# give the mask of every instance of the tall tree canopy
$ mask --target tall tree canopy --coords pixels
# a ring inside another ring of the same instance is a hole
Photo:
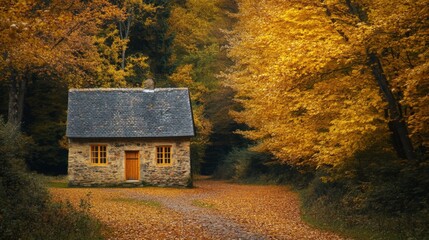
[[[47,1],[36,0],[24,1],[2,1],[0,3],[0,44],[0,81],[7,81],[9,88],[9,101],[8,122],[15,124],[20,124],[22,117],[24,96],[27,84],[35,77],[42,74],[48,75],[55,79],[64,79],[74,85],[80,85],[92,80],[100,60],[94,38],[104,20],[113,18],[122,15],[119,10],[104,0],[84,1],[59,0]]]
[[[230,56],[236,63],[226,77],[237,93],[236,99],[243,105],[245,110],[233,113],[237,120],[250,126],[252,130],[240,132],[247,137],[258,141],[257,150],[271,152],[281,161],[291,164],[315,167],[340,165],[358,151],[386,137],[388,131],[387,122],[393,132],[399,153],[410,159],[415,158],[415,151],[409,140],[411,136],[415,147],[427,148],[428,92],[428,7],[426,1],[403,2],[399,1],[352,1],[348,0],[312,1],[289,1],[269,0],[261,2],[239,0],[238,22],[230,39]],[[410,134],[406,133],[408,124],[410,128]]]

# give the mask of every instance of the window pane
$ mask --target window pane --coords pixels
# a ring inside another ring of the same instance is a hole
[[[98,151],[94,150],[92,153],[92,162],[94,163],[98,163],[98,158],[99,154],[98,156]],[[94,149],[96,148],[95,146]]]
[[[156,150],[157,148],[157,164],[161,164],[162,162],[162,151],[161,147],[157,147]]]
[[[170,162],[171,155],[170,152],[170,147],[165,147],[165,163],[169,164]]]
[[[96,164],[107,164],[107,146],[101,145],[92,145],[94,146],[90,146],[90,157],[91,163]]]
[[[157,146],[156,149],[156,158],[157,164],[170,164],[171,162],[171,146]]]

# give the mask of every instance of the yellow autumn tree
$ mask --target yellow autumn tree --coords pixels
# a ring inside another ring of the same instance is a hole
[[[366,61],[368,69],[372,72],[373,77],[379,88],[383,99],[386,104],[389,126],[393,133],[395,145],[400,156],[409,159],[414,159],[423,153],[421,149],[427,149],[428,145],[427,119],[429,112],[427,107],[428,79],[425,74],[427,70],[428,49],[427,45],[429,24],[428,19],[429,9],[427,1],[418,1],[408,2],[379,0],[375,1],[326,1],[325,6],[330,18],[346,41],[351,42],[359,42],[366,54],[362,55],[362,61]]]
[[[182,4],[176,4],[173,8],[169,19],[170,31],[174,33],[175,38],[173,44],[173,60],[175,64],[179,66],[189,64],[193,65],[192,73],[195,77],[195,81],[201,82],[208,87],[212,89],[219,86],[216,76],[228,63],[223,45],[226,41],[224,33],[231,25],[231,18],[228,17],[228,9],[221,8],[225,5],[225,0],[217,0],[213,1],[205,0],[189,0]]]
[[[245,110],[232,113],[237,120],[248,125],[252,129],[240,132],[247,137],[258,142],[255,150],[271,152],[281,161],[291,164],[315,167],[326,166],[338,166],[357,152],[386,137],[388,133],[387,122],[406,123],[405,119],[386,119],[384,115],[386,109],[391,115],[399,106],[399,101],[407,101],[407,96],[417,96],[410,104],[421,104],[426,101],[423,96],[427,90],[409,89],[408,84],[400,81],[410,81],[394,75],[403,72],[409,76],[418,72],[403,64],[396,66],[385,51],[398,40],[391,31],[400,31],[397,25],[389,25],[389,21],[398,21],[398,17],[389,15],[383,0],[358,3],[354,1],[289,1],[271,0],[260,2],[241,0],[239,4],[238,22],[230,39],[230,56],[236,64],[225,76],[227,81],[237,92],[236,98],[242,105]],[[413,18],[404,12],[402,23],[411,22],[421,23],[411,32],[421,36],[419,40],[401,46],[401,54],[406,56],[407,51],[414,64],[423,63],[427,52],[423,39],[427,26],[425,15]],[[426,110],[419,108],[407,120],[414,129],[420,129],[419,134],[423,134]],[[391,11],[396,6],[406,5],[408,10],[414,9],[414,16],[419,16],[415,11],[423,9],[422,1],[401,4],[398,0],[388,4]],[[402,99],[395,97],[393,103],[388,101],[387,97],[396,83],[407,89]],[[427,78],[422,78],[423,73],[417,81],[422,86],[427,86]],[[380,94],[384,83],[388,90]],[[411,47],[420,40],[420,47]],[[379,34],[384,27],[386,34]],[[417,61],[417,56],[423,60]],[[415,117],[419,118],[413,123]],[[425,68],[424,64],[419,67]]]
[[[130,52],[129,47],[132,32],[136,30],[135,27],[138,23],[140,26],[149,27],[153,22],[153,15],[157,9],[153,4],[146,3],[141,0],[110,0],[108,1],[121,10],[122,14],[117,16],[113,21],[107,22],[96,36],[96,44],[99,50],[99,54],[102,62],[97,69],[97,84],[92,86],[105,87],[136,87],[141,85],[143,80],[147,77],[149,70],[149,57],[141,52]]]
[[[361,3],[364,9],[368,9],[368,21],[367,25],[372,26],[372,31],[369,37],[365,41],[368,48],[378,55],[391,89],[396,99],[400,101],[404,120],[410,128],[410,136],[413,142],[414,147],[418,149],[429,149],[429,49],[428,45],[429,35],[429,5],[427,1],[423,0],[418,0],[410,2],[398,1],[378,1],[364,1]]]
[[[133,87],[141,85],[142,77],[140,72],[146,72],[149,70],[148,57],[141,53],[129,54],[128,56],[124,54],[128,46],[128,40],[121,39],[119,32],[115,23],[107,25],[95,38],[96,39],[95,43],[98,49],[99,57],[101,64],[97,66],[96,82],[91,85],[91,87]],[[126,80],[138,78],[140,79],[136,82]]]

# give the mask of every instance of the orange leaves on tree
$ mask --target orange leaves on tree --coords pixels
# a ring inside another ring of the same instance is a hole
[[[103,22],[121,14],[119,10],[104,0],[98,0],[82,2],[78,1],[44,1],[32,0],[30,1],[2,1],[0,11],[0,21],[3,25],[0,29],[0,51],[2,55],[0,62],[2,73],[2,81],[11,77],[16,78],[29,73],[36,74],[41,73],[54,74],[71,81],[71,85],[78,86],[90,80],[89,73],[94,73],[98,63],[97,54],[93,36],[97,34]]]

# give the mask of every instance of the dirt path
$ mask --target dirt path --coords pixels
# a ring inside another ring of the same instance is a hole
[[[91,213],[102,221],[107,227],[105,234],[108,239],[342,239],[337,235],[311,228],[301,221],[299,210],[299,201],[297,195],[288,188],[281,186],[261,186],[232,184],[218,181],[200,180],[195,183],[196,188],[190,189],[158,188],[153,187],[137,188],[52,188],[51,191],[56,199],[69,199],[76,204],[90,192],[92,206]]]

